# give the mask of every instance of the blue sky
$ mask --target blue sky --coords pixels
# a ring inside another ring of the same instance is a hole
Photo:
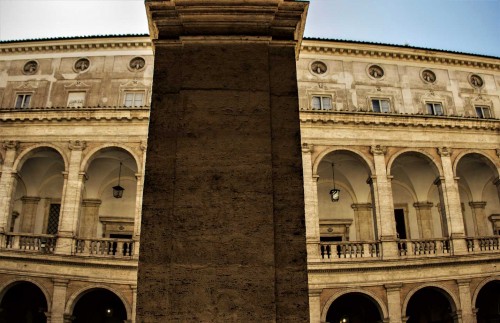
[[[500,0],[311,0],[307,22],[305,36],[386,43],[473,53],[500,57]],[[148,32],[143,0],[0,0],[0,40],[25,39],[68,36],[140,33]]]

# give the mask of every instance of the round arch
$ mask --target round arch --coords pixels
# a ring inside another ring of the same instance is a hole
[[[43,144],[38,144],[30,147],[24,151],[19,154],[15,161],[13,165],[13,170],[18,171],[22,168],[23,164],[29,159],[31,155],[45,148],[49,148],[55,150],[59,155],[63,161],[64,165],[64,169],[67,170],[68,168],[68,159],[66,155],[63,150],[59,147],[55,145],[51,144],[41,143]]]
[[[442,168],[440,163],[431,155],[427,152],[423,150],[419,149],[414,149],[409,148],[399,151],[392,156],[390,158],[387,163],[387,167],[386,171],[388,176],[392,175],[391,172],[393,164],[397,158],[405,154],[411,153],[415,154],[420,155],[429,160],[431,163],[433,167],[437,172],[439,177],[443,176]]]
[[[52,307],[52,300],[46,288],[40,283],[35,280],[32,279],[27,277],[22,277],[24,278],[16,279],[12,279],[6,282],[2,285],[0,287],[0,302],[1,302],[6,292],[12,287],[18,283],[27,282],[32,284],[39,288],[40,290],[43,294],[47,303],[48,312],[49,311],[51,311]]]
[[[457,176],[458,165],[462,159],[468,155],[475,154],[482,156],[482,157],[489,162],[485,163],[490,167],[493,172],[495,172],[494,176],[499,177],[500,175],[500,166],[497,166],[497,165],[494,160],[490,159],[492,158],[486,154],[485,155],[483,151],[476,149],[467,149],[459,154],[455,160],[453,164],[453,172],[454,176]]]
[[[131,305],[127,301],[122,294],[115,289],[109,286],[101,284],[92,284],[92,285],[84,287],[74,292],[69,298],[66,304],[64,314],[71,315],[77,303],[80,299],[83,296],[87,293],[97,289],[104,289],[112,293],[118,297],[122,303],[126,310],[127,318],[132,318],[132,312]]]
[[[87,155],[83,158],[81,163],[80,170],[82,172],[86,172],[92,161],[98,153],[104,150],[108,150],[115,149],[122,150],[128,153],[133,159],[137,169],[137,173],[142,174],[142,163],[139,161],[141,160],[131,148],[125,145],[119,144],[104,144],[94,148],[89,151]]]
[[[452,307],[453,311],[457,311],[457,304],[461,304],[458,299],[449,289],[444,286],[440,284],[433,283],[425,284],[416,287],[409,291],[404,300],[402,306],[402,310],[401,315],[405,318],[408,304],[413,295],[419,291],[425,288],[432,288],[438,290],[449,302]]]
[[[371,299],[377,307],[383,319],[388,318],[388,311],[386,305],[379,297],[372,293],[368,291],[361,289],[352,288],[338,292],[330,297],[325,304],[321,310],[321,322],[326,322],[328,311],[335,300],[336,300],[342,296],[352,293],[356,293],[363,294]]]
[[[497,277],[491,277],[487,278],[480,282],[474,291],[474,292],[472,296],[472,306],[474,307],[476,303],[477,299],[478,296],[482,288],[487,284],[494,281],[500,281],[500,276],[495,276]]]
[[[319,164],[323,161],[324,157],[331,153],[344,151],[349,152],[355,155],[363,161],[368,170],[370,174],[374,174],[374,168],[372,160],[366,157],[364,153],[358,150],[347,147],[333,147],[335,148],[330,148],[325,150],[318,155],[313,162],[313,166],[312,173],[313,175],[317,174],[318,170]]]

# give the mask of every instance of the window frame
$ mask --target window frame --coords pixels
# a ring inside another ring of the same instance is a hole
[[[87,99],[87,91],[69,91],[67,95],[66,105],[67,107],[71,107],[69,103],[69,101],[71,94],[78,93],[83,93],[84,97],[84,101],[82,105],[78,105],[74,107],[84,107],[86,103]]]
[[[313,94],[311,95],[310,106],[310,110],[313,111],[332,111],[334,110],[333,103],[333,99],[331,95],[325,94]],[[319,98],[319,101],[320,105],[319,109],[315,108],[314,109],[314,104],[313,102],[315,98]],[[324,99],[328,99],[329,101],[329,105],[330,105],[329,109],[325,109],[324,106],[323,102]]]
[[[137,90],[124,90],[123,95],[122,103],[124,107],[130,108],[139,107],[143,107],[147,104],[145,104],[146,95],[145,91]],[[132,103],[131,105],[127,105],[127,96],[133,94],[133,98],[131,102]],[[141,103],[140,105],[136,105],[136,96],[140,94],[141,96]]]
[[[447,115],[445,113],[444,104],[440,101],[425,101],[424,106],[425,104],[425,108],[426,114],[436,116],[443,116]],[[441,114],[437,114],[435,108],[438,104],[441,108]],[[432,109],[432,113],[429,109],[429,105]]]
[[[14,108],[17,109],[26,109],[31,107],[31,103],[33,99],[34,93],[32,92],[19,92],[21,93],[16,93],[14,104]],[[22,101],[20,106],[18,106],[18,101],[21,96],[23,97]],[[26,97],[29,96],[29,99],[27,105],[26,104]]]
[[[391,98],[383,97],[371,97],[370,96],[369,101],[371,107],[371,111],[375,113],[391,113],[392,111],[392,103],[390,99]],[[388,111],[382,111],[382,106],[381,102],[385,100],[388,104]],[[379,103],[379,107],[380,111],[375,111],[373,103],[374,101],[378,101]]]
[[[487,105],[474,105],[474,107],[476,114],[477,117],[483,119],[489,119],[493,118],[492,111],[491,107]],[[490,116],[485,116],[484,111],[487,110],[489,115]],[[481,112],[481,116],[478,112],[478,108]]]

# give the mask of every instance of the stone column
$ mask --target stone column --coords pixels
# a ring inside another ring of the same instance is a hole
[[[133,257],[138,259],[139,255],[140,245],[141,218],[142,210],[142,201],[143,193],[142,195],[144,184],[144,176],[138,173],[139,174],[135,174],[136,178],[136,207],[134,215],[134,233],[133,231],[134,248]]]
[[[77,232],[77,228],[81,199],[81,195],[83,187],[83,183],[85,176],[80,170],[83,151],[86,147],[86,143],[82,141],[70,141],[68,147],[70,150],[69,166],[67,171],[67,175],[65,179],[64,188],[62,199],[62,209],[59,224],[59,232],[55,252],[59,254],[71,254],[74,241],[73,240]]]
[[[376,213],[380,219],[380,239],[382,243],[382,258],[392,258],[397,257],[398,251],[396,241],[396,227],[394,215],[394,206],[392,193],[391,178],[387,174],[385,157],[386,151],[386,147],[377,145],[371,147],[371,153],[373,154],[375,170],[375,174],[372,178],[374,187],[375,198],[375,202],[379,209]]]
[[[135,323],[136,321],[136,313],[137,295],[137,286],[131,286],[132,294],[132,302],[131,306],[132,310],[131,314],[131,318],[129,318],[129,320],[131,323]]]
[[[320,323],[321,321],[321,302],[320,297],[322,290],[323,289],[314,289],[310,288],[309,291],[309,311],[310,317],[309,322],[312,323]]]
[[[374,241],[374,231],[373,220],[372,205],[369,203],[358,203],[350,205],[354,211],[354,219],[356,227],[357,241]]]
[[[22,209],[20,217],[20,226],[19,231],[25,233],[34,233],[35,224],[38,206],[39,200],[40,202],[40,197],[32,197],[26,196],[21,198],[22,204]]]
[[[0,181],[0,238],[3,239],[2,233],[10,231],[8,225],[11,214],[11,209],[13,201],[13,196],[16,182],[15,179],[16,170],[13,169],[13,165],[16,157],[17,150],[19,146],[19,143],[15,141],[8,141],[3,143],[2,147],[5,149],[5,156],[1,170]],[[3,241],[0,241],[3,244]]]
[[[457,280],[458,290],[459,288],[460,308],[463,323],[475,323],[475,319],[473,311],[472,303],[472,299],[470,289],[470,279],[464,279],[462,280]]]
[[[452,151],[448,146],[436,149],[441,157],[441,161],[444,179],[441,180],[442,201],[447,219],[448,219],[447,224],[449,223],[448,232],[453,242],[453,250],[454,254],[460,254],[467,253],[467,250],[465,238],[465,228],[463,216],[461,209],[461,205],[458,186],[458,177],[454,176],[451,158]]]
[[[413,204],[416,210],[417,221],[419,229],[420,237],[422,239],[429,239],[434,238],[433,223],[432,214],[432,210],[433,202],[418,202]]]
[[[65,322],[65,316],[64,314],[66,303],[67,285],[68,287],[69,280],[65,279],[55,278],[53,280],[53,294],[51,314],[52,323],[61,323]]]
[[[476,202],[469,202],[469,206],[471,207],[472,211],[472,215],[474,220],[477,236],[491,236],[492,234],[491,230],[488,225],[488,223],[485,212],[485,207],[488,202],[482,201],[478,201]]]
[[[208,1],[160,0],[146,2],[155,53],[152,105],[149,128],[144,190],[138,279],[137,322],[304,322],[309,321],[304,201],[296,63],[308,3],[300,1],[268,0],[212,0]]]
[[[389,323],[399,323],[403,322],[402,319],[401,298],[400,291],[401,293],[402,283],[395,283],[393,284],[389,284],[383,285],[386,289],[388,305],[389,319]]]
[[[303,172],[304,182],[304,196],[305,210],[306,232],[306,236],[308,261],[319,261],[320,257],[319,250],[320,236],[317,191],[317,184],[318,176],[312,173],[313,168],[312,161],[312,153],[314,149],[314,146],[303,142],[302,149]]]
[[[97,238],[97,230],[99,219],[99,208],[101,204],[101,200],[97,199],[83,199],[81,205],[81,220],[79,221],[78,238]]]

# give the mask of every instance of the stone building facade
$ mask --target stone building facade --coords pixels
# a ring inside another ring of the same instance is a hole
[[[500,60],[496,58],[406,47],[309,39],[302,42],[297,68],[301,128],[308,262],[310,322],[485,322],[499,318],[500,153]],[[142,196],[154,53],[147,35],[10,42],[0,44],[0,322],[20,321],[45,322],[134,321]]]

